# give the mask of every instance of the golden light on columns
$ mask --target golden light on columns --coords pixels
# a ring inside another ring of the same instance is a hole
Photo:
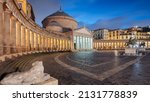
[[[11,42],[10,47],[11,45],[11,53],[16,53],[16,39],[17,27],[16,29],[17,23],[16,25],[17,19],[16,18],[12,16],[11,19],[11,33],[10,37],[11,41],[9,42]]]
[[[3,28],[4,24],[3,26],[4,21],[3,23],[4,19],[3,21],[4,17],[3,19],[4,16],[3,14],[4,12],[3,7],[3,3],[1,2],[0,2],[0,56],[3,55]]]
[[[53,47],[53,39],[52,37],[50,43],[51,41],[50,45],[51,43],[50,47],[51,51]]]
[[[25,43],[25,29],[23,25],[21,25],[21,49],[24,53],[24,49],[25,45],[24,47]]]
[[[10,54],[10,22],[11,10],[10,12],[7,8],[4,12],[4,31],[3,35],[4,33],[3,37],[4,35],[3,41],[4,39],[4,54]]]
[[[30,49],[30,32],[28,28],[26,30],[26,43],[27,51],[31,50]]]

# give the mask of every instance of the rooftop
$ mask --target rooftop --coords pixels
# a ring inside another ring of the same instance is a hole
[[[48,17],[59,16],[65,16],[73,18],[73,17],[61,10],[58,10],[58,11],[48,16]]]

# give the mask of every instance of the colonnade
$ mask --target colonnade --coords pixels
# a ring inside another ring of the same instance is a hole
[[[121,41],[94,41],[94,49],[101,50],[116,50],[114,49],[118,50],[125,49],[126,45],[126,42],[128,42],[123,40]],[[149,49],[150,47],[150,41],[144,41],[145,42],[145,48]],[[143,42],[143,41],[139,41],[139,42]]]
[[[93,49],[93,38],[84,36],[74,36],[74,49],[77,50],[89,50]]]
[[[39,51],[70,51],[71,49],[71,42],[70,38],[65,36],[62,34],[55,34],[52,32],[48,32],[38,26],[28,18],[22,14],[21,13],[17,7],[16,3],[15,5],[15,0],[6,0],[6,2],[2,1],[0,1],[0,56],[4,55],[8,55],[10,54],[26,52]]]
[[[125,47],[125,42],[109,42],[111,41],[106,42],[100,41],[102,42],[94,42],[94,49],[101,50],[107,50],[120,49],[124,49]]]

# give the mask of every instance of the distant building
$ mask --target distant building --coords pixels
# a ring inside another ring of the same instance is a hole
[[[92,31],[93,33],[93,38],[96,39],[106,39],[106,38],[108,34],[108,29],[99,29]]]
[[[118,50],[125,49],[126,45],[126,42],[132,37],[136,38],[138,41],[138,43],[145,42],[146,48],[150,48],[150,35],[149,28],[145,27],[147,28],[143,27],[144,28],[140,27],[132,27],[132,28],[121,30],[120,29],[114,30],[109,30],[107,35],[106,33],[104,38],[103,35],[100,35],[100,36],[96,34],[100,34],[102,33],[97,33],[98,31],[95,32],[94,41],[94,49],[103,50],[116,50],[114,49]]]

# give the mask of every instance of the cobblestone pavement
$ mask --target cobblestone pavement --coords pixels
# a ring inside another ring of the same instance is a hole
[[[64,85],[145,85],[150,84],[150,66],[149,62],[150,54],[148,54],[142,57],[126,56],[122,56],[118,57],[114,56],[114,53],[110,52],[92,52],[88,51],[90,52],[84,52],[64,53],[50,54],[50,55],[43,58],[44,65],[45,69],[45,72],[49,73],[52,76],[58,79],[59,80],[59,84]]]
[[[47,53],[33,54],[24,56],[4,62],[5,63],[0,63],[0,79],[1,79],[8,73],[10,73],[16,71],[23,71],[29,69],[34,61],[41,60],[42,60],[45,68],[45,72],[50,74],[53,77],[58,79],[60,85],[150,85],[150,64],[149,62],[150,54],[141,57],[127,56],[122,56],[116,57],[113,52],[96,52],[88,51],[86,52],[75,52],[55,53]]]

